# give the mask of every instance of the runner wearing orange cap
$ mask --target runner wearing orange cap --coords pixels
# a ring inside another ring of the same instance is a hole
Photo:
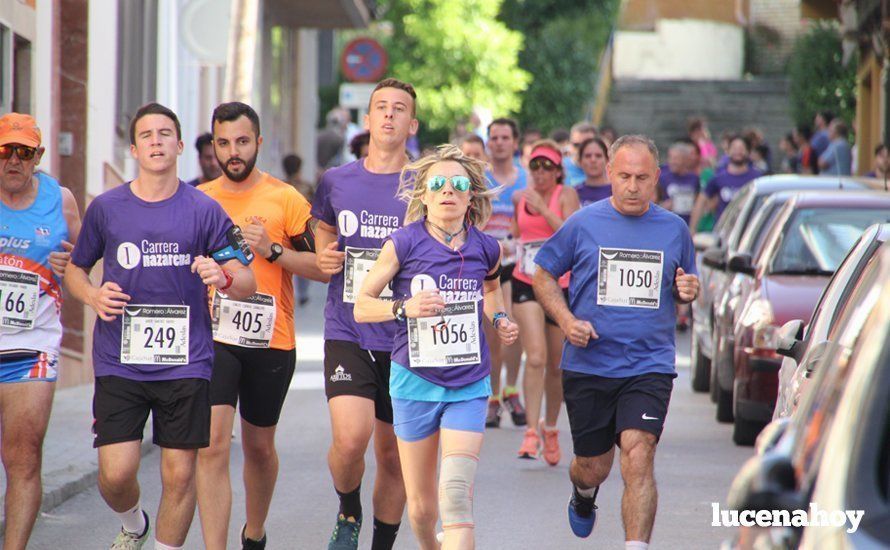
[[[38,513],[42,496],[41,475],[42,448],[52,404],[62,332],[61,318],[61,280],[81,224],[76,202],[71,192],[47,174],[34,172],[45,150],[41,145],[41,133],[34,119],[27,114],[9,113],[0,118],[0,209],[0,287],[0,413],[2,460],[7,476],[5,516],[6,524],[4,548],[16,550],[25,548]]]

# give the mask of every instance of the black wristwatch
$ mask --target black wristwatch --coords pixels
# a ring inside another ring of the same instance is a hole
[[[283,248],[281,244],[277,243],[272,243],[270,248],[271,248],[272,253],[265,259],[271,263],[275,262],[278,258],[283,252]]]
[[[394,300],[392,311],[394,315],[395,320],[399,322],[404,322],[406,319],[406,311],[405,307],[404,300]]]

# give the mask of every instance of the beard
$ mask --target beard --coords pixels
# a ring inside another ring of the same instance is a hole
[[[240,158],[236,159],[229,158],[225,163],[217,157],[221,168],[226,177],[232,181],[239,183],[247,179],[254,169],[258,154],[258,150],[251,158],[247,159]],[[229,167],[229,164],[234,160],[239,160],[243,165],[243,170],[238,173],[233,172]]]

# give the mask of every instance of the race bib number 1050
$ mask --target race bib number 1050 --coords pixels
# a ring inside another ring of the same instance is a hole
[[[661,282],[663,267],[663,252],[645,250],[600,248],[598,278],[597,305],[625,307],[637,307],[651,309],[658,309],[660,305]]]
[[[189,354],[189,306],[175,305],[126,305],[122,320],[121,363],[128,364],[183,365],[188,364]]]

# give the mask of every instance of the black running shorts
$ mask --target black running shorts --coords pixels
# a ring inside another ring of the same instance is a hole
[[[391,424],[393,420],[392,404],[389,391],[390,361],[390,352],[362,350],[357,343],[338,340],[326,340],[324,350],[325,392],[328,400],[341,395],[351,395],[371,399],[375,404],[375,415],[378,420]]]
[[[533,287],[525,282],[514,278],[512,282],[512,301],[514,304],[527,302],[530,301],[536,301]],[[558,326],[555,320],[549,317],[545,311],[545,322],[553,326]],[[563,289],[563,293],[566,300],[568,303],[568,289]]]
[[[260,427],[271,427],[277,424],[295,370],[296,350],[282,350],[266,348],[250,348],[214,342],[214,362],[210,388],[210,405],[228,405],[235,407],[240,402],[239,410],[242,419],[253,425]]]
[[[93,400],[94,432],[94,447],[142,439],[144,427],[150,411],[153,418],[153,442],[160,447],[182,449],[202,448],[209,446],[210,425],[209,384],[207,380],[195,378],[161,381],[137,381],[115,376],[100,376],[95,379],[95,391]]]
[[[566,404],[571,430],[575,455],[585,457],[599,456],[611,450],[619,441],[620,432],[629,429],[637,429],[650,432],[660,439],[669,405],[674,376],[667,374],[651,373],[625,378],[610,378],[564,370],[562,374],[564,400]]]

